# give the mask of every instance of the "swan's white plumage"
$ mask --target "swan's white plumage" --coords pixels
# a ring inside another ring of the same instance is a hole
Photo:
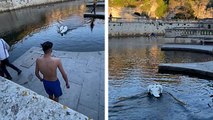
[[[59,28],[59,32],[62,34],[66,32],[67,32],[68,28],[67,26],[62,26]]]
[[[148,88],[148,93],[149,93],[154,96],[156,97],[160,97],[160,95],[163,91],[163,89],[162,85],[156,84],[152,84],[154,85],[150,85],[146,88]]]

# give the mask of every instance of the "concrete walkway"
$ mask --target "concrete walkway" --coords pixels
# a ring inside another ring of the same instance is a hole
[[[91,17],[95,18],[104,19],[105,17],[105,16],[104,12],[96,12],[96,14],[92,13],[84,13],[84,17]]]
[[[63,94],[59,100],[60,103],[69,107],[72,109],[77,111],[95,120],[104,120],[104,51],[94,52],[71,52],[57,51],[53,51],[53,56],[60,57],[64,68],[67,73],[70,84],[70,89],[66,89],[64,80],[63,80],[61,75],[58,70],[58,76],[61,83]],[[14,70],[8,68],[13,78],[12,82],[13,81],[23,86],[32,90],[41,95],[48,97],[44,89],[42,82],[39,81],[34,74],[35,64],[35,60],[43,54],[42,50],[39,48],[33,47],[25,53],[15,61],[14,60],[14,65],[18,66],[23,72],[19,77]]]
[[[161,50],[166,51],[187,51],[196,52],[200,52],[204,53],[213,54],[213,46],[201,45],[179,45],[173,44],[169,44],[167,45],[163,45],[161,48]]]
[[[96,7],[104,7],[105,6],[105,2],[104,1],[102,2],[97,2]],[[93,7],[93,2],[88,2],[86,5],[86,7]]]
[[[213,79],[213,61],[208,61],[210,62],[191,63],[184,63],[166,64],[160,64],[158,67],[158,72],[163,73],[177,73],[190,75],[199,77],[209,79]],[[213,54],[213,46],[194,45],[193,45],[166,45],[162,46],[161,50],[171,50],[184,51],[201,52],[211,54]]]

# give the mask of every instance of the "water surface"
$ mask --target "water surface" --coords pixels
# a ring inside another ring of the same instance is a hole
[[[6,12],[0,14],[0,20],[1,24],[0,35],[12,46],[10,52],[10,60],[14,60],[16,59],[29,49],[34,46],[40,47],[40,44],[48,40],[54,42],[54,49],[57,50],[70,51],[79,52],[102,51],[104,50],[104,20],[99,19],[95,19],[93,26],[91,26],[92,18],[84,18],[83,15],[86,12],[91,11],[86,6],[84,2],[78,1],[71,1],[67,2],[47,5],[32,7]],[[68,32],[62,35],[58,33],[59,27],[63,25],[64,26],[68,26]],[[99,8],[97,11],[103,12],[104,8]]]
[[[159,68],[157,68],[160,63],[180,63],[203,62],[213,60],[213,56],[206,54],[178,51],[168,51],[164,52],[160,50],[160,46],[165,43],[165,38],[155,38],[151,39],[140,37],[135,38],[113,38],[109,39],[109,120],[120,120],[124,119],[133,120],[144,119],[159,120],[169,120],[173,119],[177,120],[206,119],[213,119],[213,114],[212,112],[213,108],[212,97],[210,97],[213,92],[213,82],[210,80],[201,79],[194,77],[190,77],[183,75],[161,74],[157,72]],[[157,99],[153,97],[147,96],[147,86],[154,83],[162,84],[164,88],[163,95],[161,98]]]

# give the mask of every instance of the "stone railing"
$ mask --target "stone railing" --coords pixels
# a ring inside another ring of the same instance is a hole
[[[110,21],[110,17],[109,20],[109,22],[113,22],[111,23],[116,22],[133,22],[148,23],[158,22],[169,23],[194,23],[192,24],[197,23],[200,21],[194,20],[162,20],[158,19],[160,20],[155,19],[157,20],[153,19],[147,19],[138,17],[132,18],[124,18],[116,17],[112,17]]]
[[[3,120],[43,120],[47,119],[58,120],[88,120],[88,117],[87,117],[82,114],[75,111],[71,109],[66,106],[60,104],[36,93],[26,88],[4,78],[0,77],[0,109],[0,119]]]

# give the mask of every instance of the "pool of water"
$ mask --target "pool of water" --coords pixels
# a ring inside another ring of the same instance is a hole
[[[53,49],[57,50],[68,51],[81,52],[100,51],[104,51],[104,20],[98,19],[94,20],[93,24],[91,24],[93,20],[90,18],[84,18],[83,15],[86,12],[90,11],[90,8],[86,8],[86,3],[79,1],[72,1],[68,2],[53,4],[39,6],[26,8],[12,11],[8,12],[0,13],[0,17],[1,27],[0,34],[11,46],[10,55],[10,59],[12,62],[33,46],[40,47],[40,44],[48,40],[54,42],[54,47]],[[68,32],[62,35],[58,31],[61,25],[68,27]],[[97,12],[103,12],[105,8],[97,8]]]
[[[213,82],[210,80],[200,79],[195,77],[191,77],[183,75],[161,74],[157,72],[158,70],[158,65],[161,63],[180,63],[199,62],[203,62],[213,60],[212,55],[198,53],[171,51],[161,51],[160,48],[161,45],[165,44],[165,38],[157,38],[151,39],[140,37],[134,38],[113,38],[109,39],[109,120],[120,120],[124,119],[133,120],[143,119],[158,120],[169,120],[173,119],[178,120],[205,119],[213,119],[213,112],[212,114],[213,106],[212,100],[213,88]],[[158,99],[147,95],[147,86],[154,83],[158,83],[162,85],[164,89],[162,97]]]

